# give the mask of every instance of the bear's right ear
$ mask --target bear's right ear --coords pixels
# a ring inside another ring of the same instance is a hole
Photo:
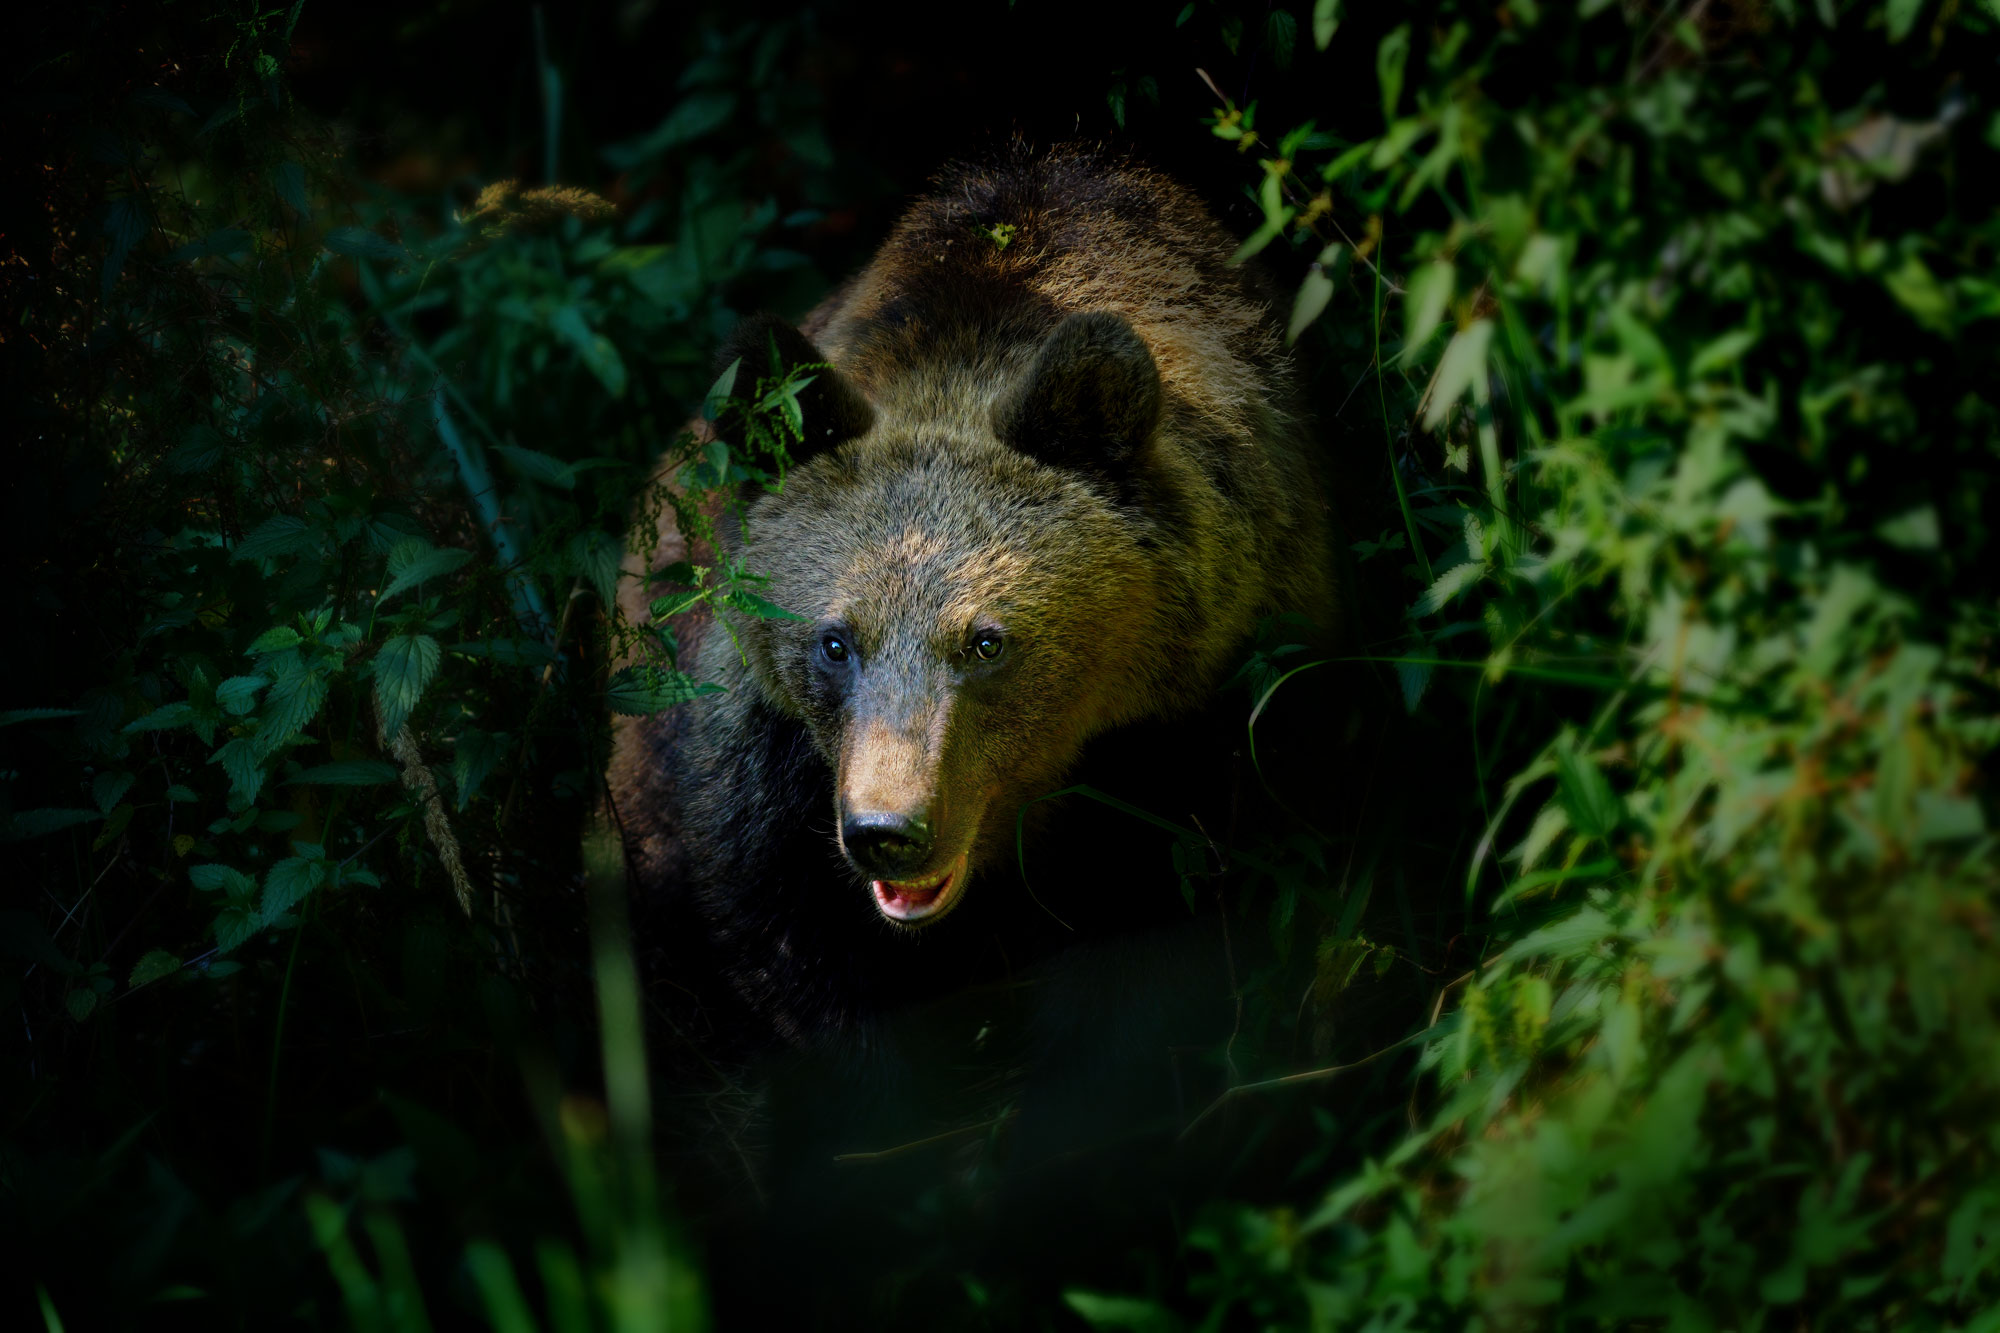
[[[1109,478],[1123,475],[1151,439],[1163,410],[1163,392],[1158,368],[1149,348],[1127,319],[1113,311],[1093,311],[1069,315],[1047,336],[1018,389],[997,407],[994,424],[1001,438],[1017,450],[1051,464]]]
[[[778,379],[800,366],[819,365],[797,397],[802,410],[804,437],[789,448],[793,463],[799,463],[828,448],[866,433],[873,421],[875,411],[860,390],[827,363],[828,359],[798,328],[774,316],[760,315],[743,318],[726,341],[720,359],[723,368],[740,358],[736,392],[747,396],[758,379]],[[724,411],[716,423],[726,437],[741,437],[741,422],[733,411]]]

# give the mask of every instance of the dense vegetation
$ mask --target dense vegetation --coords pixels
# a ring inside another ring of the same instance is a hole
[[[1183,1124],[1172,1201],[1170,1234],[1028,1274],[962,1249],[942,1273],[909,1258],[851,1280],[875,1320],[907,1326],[2000,1328],[2000,1055],[1992,814],[2000,617],[1989,500],[2000,452],[2000,8],[1967,0],[1659,5],[1228,6],[1201,1],[1074,24],[1044,70],[1061,94],[1015,119],[1033,131],[1117,134],[1203,185],[1290,295],[1290,328],[1339,465],[1357,601],[1354,661],[1309,663],[1274,625],[1235,687],[1249,728],[1276,691],[1353,691],[1352,808],[1214,863],[1197,838],[1156,874],[1160,893],[1213,882],[1245,942],[1234,1033],[1200,1060],[1223,1094]],[[15,53],[6,224],[7,557],[17,595],[0,729],[11,1094],[0,1139],[5,1241],[29,1283],[5,1292],[9,1317],[84,1328],[172,1316],[243,1325],[685,1327],[731,1305],[704,1250],[701,1174],[675,1127],[756,1077],[706,1066],[703,1014],[641,929],[636,962],[615,843],[596,825],[607,711],[702,705],[667,644],[617,624],[612,597],[633,491],[664,448],[710,485],[775,475],[796,425],[786,385],[713,375],[712,350],[741,311],[802,311],[865,252],[899,197],[975,130],[935,108],[1001,98],[1065,18],[1024,4],[983,17],[993,49],[821,8],[601,33],[519,23],[510,92],[476,59],[452,93],[506,113],[468,121],[405,91],[313,101],[373,38],[305,9],[77,6],[39,13]],[[923,1216],[976,1219],[984,1177],[936,1165]],[[687,573],[728,615],[774,614],[748,570]],[[753,427],[729,449],[692,452],[680,423],[731,408]],[[446,21],[384,22],[412,75]],[[895,104],[900,69],[956,70]]]

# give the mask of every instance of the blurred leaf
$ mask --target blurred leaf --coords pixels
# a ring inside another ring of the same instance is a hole
[[[396,782],[399,776],[398,771],[393,765],[377,760],[347,760],[323,764],[307,768],[287,780],[287,785],[357,786],[379,785]]]

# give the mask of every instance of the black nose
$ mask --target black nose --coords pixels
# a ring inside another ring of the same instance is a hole
[[[913,814],[885,813],[861,813],[848,816],[841,829],[846,853],[863,870],[890,879],[920,870],[930,854],[932,843],[931,827],[920,810]]]

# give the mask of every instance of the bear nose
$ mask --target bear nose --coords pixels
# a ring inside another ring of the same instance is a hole
[[[853,814],[845,819],[841,830],[846,852],[860,868],[884,878],[906,875],[920,869],[930,853],[932,845],[931,827],[923,811],[911,813],[876,812]]]

